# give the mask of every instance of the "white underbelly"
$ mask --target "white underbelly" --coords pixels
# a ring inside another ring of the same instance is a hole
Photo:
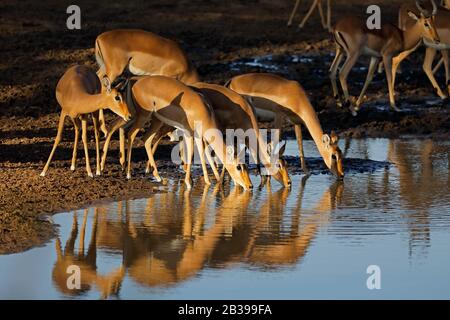
[[[255,109],[256,115],[259,121],[273,121],[275,118],[275,113],[272,111],[264,109],[256,108]]]
[[[424,39],[424,44],[428,47],[433,48],[437,50],[446,50],[450,49],[450,44],[447,43],[443,43],[437,44],[431,41]]]
[[[157,119],[166,124],[180,130],[184,131],[186,130],[184,126],[180,123],[171,119],[167,118],[156,112],[152,115],[156,116]]]

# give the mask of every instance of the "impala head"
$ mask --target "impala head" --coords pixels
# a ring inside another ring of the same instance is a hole
[[[428,10],[424,9],[421,5],[419,0],[416,0],[416,5],[420,12],[419,16],[412,11],[408,11],[408,15],[413,19],[419,24],[423,26],[422,30],[422,37],[426,38],[436,43],[440,44],[440,39],[435,26],[435,15],[437,14],[438,8],[434,0],[430,0],[433,7],[431,15]]]
[[[242,156],[242,154],[241,153],[245,154],[245,150],[244,148],[238,156],[231,160],[229,164],[226,167],[226,168],[230,175],[236,185],[239,185],[246,190],[249,190],[253,189],[253,185],[250,179],[250,177],[248,171],[247,165],[240,162],[239,161],[238,159],[241,159],[240,155]]]
[[[338,146],[338,136],[332,131],[331,135],[325,134],[323,135],[322,140],[323,145],[325,152],[324,151],[325,156],[323,157],[326,165],[332,173],[340,179],[344,178],[343,161],[343,156],[342,152]]]
[[[126,121],[130,120],[131,116],[130,112],[126,103],[123,98],[122,94],[117,89],[113,88],[108,94],[108,92],[104,93],[108,96],[108,103],[107,107],[112,111],[121,117]]]
[[[288,172],[287,167],[287,163],[285,159],[283,159],[284,151],[285,153],[286,143],[284,143],[275,156],[275,160],[272,165],[273,165],[273,170],[274,168],[272,175],[274,179],[275,179],[285,187],[291,187],[291,181]],[[268,152],[270,156],[272,153],[272,144],[268,144]]]

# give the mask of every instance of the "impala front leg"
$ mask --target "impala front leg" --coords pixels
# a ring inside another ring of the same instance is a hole
[[[383,61],[385,69],[385,72],[388,84],[389,95],[390,105],[395,111],[399,112],[400,110],[397,108],[395,100],[394,90],[393,85],[392,68],[392,64],[393,60],[391,55],[384,55],[383,57]]]
[[[200,156],[201,164],[204,177],[204,180],[206,185],[210,185],[211,183],[208,173],[205,160],[204,147],[203,140],[201,136],[200,136],[196,133],[194,133],[195,137],[195,143]]]
[[[82,116],[81,120],[82,126],[82,139],[84,147],[86,164],[86,170],[89,177],[93,177],[93,176],[90,165],[88,148],[87,129],[87,120],[85,116]]]
[[[353,115],[356,116],[356,112],[359,111],[362,101],[370,83],[372,82],[379,60],[378,58],[374,57],[372,57],[370,63],[367,76],[362,90],[358,99],[357,98],[355,109],[351,111]]]
[[[99,176],[101,175],[100,162],[100,157],[99,132],[100,128],[99,127],[99,115],[95,113],[92,116],[94,129],[94,133],[96,146],[96,175]]]
[[[294,127],[299,151],[301,166],[302,169],[305,174],[309,174],[309,171],[306,164],[304,154],[303,143],[302,134],[301,125],[295,125]]]
[[[77,149],[79,138],[79,133],[81,125],[81,123],[79,119],[77,118],[71,118],[74,126],[74,134],[75,132],[74,143],[73,152],[71,166],[71,171],[74,171],[76,167]]]
[[[193,159],[194,151],[194,139],[190,133],[186,134],[184,138],[186,150],[185,149],[186,160],[185,165],[186,163],[186,168],[185,183],[188,189],[191,189],[192,187],[191,168]]]
[[[450,66],[448,50],[443,50],[442,53],[445,70],[446,80],[446,84],[448,89],[448,93],[450,96]]]
[[[103,152],[101,160],[101,171],[103,171],[105,166],[106,159],[111,138],[114,133],[120,128],[126,124],[125,120],[121,118],[117,118],[113,123],[104,143]]]
[[[432,71],[432,64],[436,55],[437,51],[437,50],[433,48],[427,47],[424,61],[423,65],[423,69],[428,77],[434,88],[436,92],[442,100],[446,98],[446,96],[442,91],[439,85],[436,80]]]

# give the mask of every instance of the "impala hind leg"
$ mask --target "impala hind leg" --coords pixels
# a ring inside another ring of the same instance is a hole
[[[216,180],[220,183],[222,181],[215,162],[212,156],[211,155],[208,144],[205,142],[204,142],[206,158],[212,170]]]
[[[99,119],[99,115],[94,113],[92,117],[93,121],[94,131],[95,140],[96,148],[96,175],[99,176],[101,175],[100,164],[100,151],[99,138],[100,140],[99,133],[100,128]]]
[[[125,120],[121,118],[117,118],[112,124],[104,143],[103,152],[101,160],[101,171],[105,170],[104,169],[107,155],[110,142],[113,134],[120,128],[126,124]]]
[[[442,91],[439,85],[436,80],[432,71],[432,64],[434,59],[437,52],[437,50],[433,48],[427,47],[424,61],[423,65],[423,69],[428,77],[434,88],[436,92],[442,99],[446,99],[446,96]]]
[[[196,146],[199,153],[202,169],[204,177],[204,180],[206,185],[210,185],[211,183],[208,173],[206,165],[204,150],[203,138],[196,133],[194,133],[195,135],[194,139],[195,141]]]
[[[312,0],[314,1],[306,15],[300,24],[299,23],[299,28],[303,28],[307,21],[310,17],[312,14],[314,10],[317,6],[320,0]]]
[[[319,13],[321,20],[322,25],[324,29],[328,29],[328,26],[325,18],[321,0],[317,0],[318,2],[318,7]]]
[[[299,6],[301,2],[301,0],[296,0],[295,6],[294,7],[292,11],[289,19],[287,25],[289,27],[291,26],[294,18],[298,10]]]
[[[191,168],[193,159],[194,151],[194,138],[190,135],[185,135],[184,139],[185,143],[185,148],[186,163],[185,161],[186,167],[185,184],[188,189],[191,189],[192,187]]]
[[[359,57],[359,55],[358,51],[354,51],[356,52],[351,52],[347,53],[347,58],[342,67],[339,76],[340,83],[344,94],[344,104],[350,106],[351,104],[351,99],[349,93],[347,81],[348,76],[351,70],[356,63]]]
[[[61,113],[59,121],[57,133],[52,149],[46,164],[44,167],[43,171],[41,172],[40,176],[44,177],[49,167],[49,165],[53,157],[55,151],[57,147],[61,140],[63,131],[65,118],[68,115],[63,111],[61,111]]]
[[[396,105],[394,91],[393,75],[392,73],[393,67],[392,69],[393,61],[393,57],[389,55],[385,55],[384,57],[383,55],[383,63],[385,68],[385,72],[387,80],[388,86],[390,104],[391,108],[398,112],[400,111],[397,107]]]
[[[79,133],[81,125],[81,122],[79,118],[71,118],[74,126],[74,132],[75,134],[74,139],[73,156],[72,154],[71,168],[69,168],[73,171],[75,170],[76,166],[77,150],[79,138]]]
[[[343,52],[342,48],[338,45],[336,45],[336,54],[330,69],[330,78],[332,85],[333,95],[338,107],[342,107],[342,103],[339,96],[339,91],[337,83],[337,76],[339,65],[341,64],[343,57]]]
[[[86,116],[82,116],[81,118],[82,130],[82,139],[84,148],[86,165],[86,170],[89,177],[93,177],[93,175],[91,169],[89,158],[88,144],[87,131],[87,118]]]
[[[119,130],[119,162],[123,172],[125,169],[125,161],[126,153],[125,148],[126,140],[125,129],[122,127],[120,127]]]
[[[301,167],[302,169],[305,174],[309,174],[309,171],[306,164],[304,154],[303,142],[301,126],[300,124],[294,126],[295,133],[299,151],[300,161]]]
[[[360,110],[359,109],[365,94],[368,88],[368,87],[372,81],[379,61],[379,59],[375,57],[371,57],[370,63],[366,79],[362,90],[356,102],[356,105],[352,113],[355,117],[356,116],[356,112]]]

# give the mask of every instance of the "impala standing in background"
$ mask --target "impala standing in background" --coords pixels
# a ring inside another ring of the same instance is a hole
[[[368,86],[372,80],[377,66],[380,59],[382,59],[385,69],[388,84],[390,105],[394,110],[399,111],[396,106],[394,94],[395,78],[397,68],[402,60],[419,46],[422,39],[426,39],[431,42],[435,43],[439,43],[439,38],[435,26],[435,16],[437,12],[437,5],[432,1],[433,6],[433,10],[431,14],[421,6],[418,0],[416,0],[416,5],[420,12],[418,16],[410,10],[408,14],[416,22],[404,32],[392,24],[386,24],[382,26],[381,30],[371,30],[367,28],[365,20],[357,17],[349,17],[341,19],[336,25],[333,31],[336,47],[336,55],[330,70],[330,75],[333,89],[333,93],[339,104],[350,105],[352,114],[356,115]],[[361,55],[366,55],[371,57],[368,73],[362,90],[354,108],[353,108],[349,94],[347,83],[347,78],[349,73]],[[347,58],[340,70],[339,77],[340,83],[344,94],[343,101],[341,101],[336,80],[339,67],[344,56],[344,51]]]
[[[450,0],[446,0],[441,3],[442,7],[438,9],[434,21],[435,26],[440,40],[440,44],[424,39],[424,43],[426,47],[426,52],[423,65],[423,69],[433,86],[437,94],[444,100],[447,96],[441,89],[434,76],[434,74],[443,62],[445,69],[446,84],[447,86],[448,94],[450,94],[450,77],[449,56],[448,51],[450,47]],[[406,30],[412,26],[415,22],[409,16],[408,11],[415,11],[414,5],[406,4],[401,6],[399,13],[399,29]],[[433,70],[432,64],[438,50],[442,53],[442,58]]]

